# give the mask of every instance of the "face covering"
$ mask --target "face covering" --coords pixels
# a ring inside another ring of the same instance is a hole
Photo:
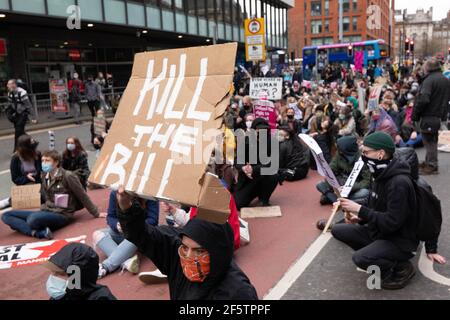
[[[48,173],[52,171],[53,169],[53,165],[50,163],[42,163],[42,170],[43,172]]]
[[[179,250],[180,261],[183,273],[189,281],[194,282],[203,282],[210,273],[210,256],[208,252],[206,252],[196,257],[192,258],[186,256],[182,249],[180,245]]]
[[[380,119],[380,115],[373,115],[372,118],[372,120],[377,121]]]
[[[67,283],[67,281],[61,278],[51,275],[50,275],[46,283],[46,288],[48,295],[52,298],[56,300],[63,298],[66,293]]]
[[[362,159],[364,163],[368,166],[369,170],[375,178],[376,178],[381,175],[381,174],[388,166],[391,161],[392,160],[384,160],[372,159],[362,155]]]
[[[346,115],[342,114],[339,114],[339,119],[342,121],[346,120]]]
[[[294,115],[287,115],[287,118],[291,120],[294,119]]]
[[[74,144],[67,144],[67,149],[70,151],[72,151],[76,149],[76,145]]]
[[[246,121],[246,125],[247,129],[250,129],[252,125],[252,121]]]
[[[100,145],[96,144],[93,145],[95,150],[100,150],[101,149]]]

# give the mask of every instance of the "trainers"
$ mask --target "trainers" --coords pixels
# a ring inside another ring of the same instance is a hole
[[[437,167],[425,166],[426,167],[419,168],[419,175],[425,176],[430,175],[435,175],[439,174],[439,172]]]
[[[6,209],[7,208],[11,206],[11,199],[9,198],[7,198],[0,201],[0,210]]]
[[[320,204],[323,205],[329,205],[333,203],[328,199],[328,197],[324,195],[322,195],[320,199]]]
[[[165,283],[167,280],[167,276],[163,274],[159,271],[159,269],[154,270],[156,271],[147,272],[143,272],[139,273],[138,277],[140,281],[146,284],[152,284]]]
[[[326,225],[328,221],[327,219],[321,219],[317,221],[316,226],[318,230],[322,231],[324,230]],[[329,228],[330,231],[333,225],[332,223]]]
[[[98,279],[102,279],[104,277],[109,273],[107,269],[103,266],[104,265],[100,263],[99,265],[98,274]]]
[[[48,240],[52,240],[53,239],[53,235],[49,227],[47,227],[42,233],[41,239],[42,238],[44,238]]]
[[[139,259],[137,255],[134,255],[134,256],[126,260],[122,265],[122,271],[125,269],[130,272],[134,274],[138,274],[139,273],[139,269],[140,263]]]

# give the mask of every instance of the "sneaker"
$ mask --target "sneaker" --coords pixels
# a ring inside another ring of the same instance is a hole
[[[125,269],[130,272],[134,274],[138,274],[139,273],[139,269],[140,263],[139,259],[137,255],[134,255],[134,256],[126,260],[122,265],[122,271]]]
[[[329,200],[327,196],[323,195],[322,195],[320,199],[320,204],[323,205],[328,205],[332,204],[330,200]]]
[[[156,271],[147,272],[143,272],[139,273],[138,277],[140,281],[146,284],[156,284],[163,283],[167,282],[167,276],[163,274],[159,271],[159,269],[154,270]]]
[[[0,210],[6,209],[7,208],[11,206],[11,198],[7,198],[0,201]]]
[[[438,168],[437,167],[425,166],[426,167],[419,168],[419,175],[426,176],[431,175],[435,175],[439,174]]]
[[[104,265],[100,263],[99,265],[98,274],[98,279],[102,279],[104,277],[109,273],[107,269],[103,266]]]
[[[322,231],[324,230],[326,225],[328,221],[327,219],[321,219],[317,221],[316,226],[318,230]],[[333,225],[332,223],[329,228],[330,231]]]
[[[42,238],[44,238],[48,240],[52,240],[53,239],[53,235],[49,227],[47,227],[42,233],[41,239]]]

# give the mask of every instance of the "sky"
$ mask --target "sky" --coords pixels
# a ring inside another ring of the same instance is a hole
[[[396,9],[408,9],[408,13],[414,13],[416,10],[421,8],[425,10],[425,12],[429,10],[430,7],[433,7],[433,20],[440,20],[446,17],[447,13],[450,9],[450,1],[446,0],[395,0],[395,5]]]

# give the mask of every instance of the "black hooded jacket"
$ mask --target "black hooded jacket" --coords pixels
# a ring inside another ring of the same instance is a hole
[[[98,274],[99,262],[99,258],[96,252],[90,247],[81,243],[70,243],[64,247],[49,259],[49,261],[61,269],[67,271],[69,266],[78,266],[80,269],[80,275],[81,289],[66,289],[66,295],[60,300],[117,300],[110,291],[108,287],[96,284]],[[66,274],[69,276],[72,274]]]
[[[125,236],[129,241],[135,244],[142,253],[152,260],[159,270],[168,277],[171,300],[258,300],[257,293],[248,278],[233,260],[233,231],[228,223],[221,225],[194,218],[188,222],[181,232],[175,229],[165,226],[157,227],[145,224],[145,212],[138,203],[134,202],[131,208],[124,212],[119,210],[118,216]],[[190,282],[185,276],[181,267],[178,251],[181,244],[181,237],[185,235],[198,243],[209,252],[211,260],[210,273],[203,283]]]
[[[394,158],[385,170],[374,181],[369,198],[368,207],[364,206],[360,209],[359,218],[362,219],[362,223],[366,223],[374,239],[381,239],[390,241],[397,245],[402,251],[412,252],[416,251],[419,241],[416,236],[417,216],[415,211],[416,205],[416,197],[415,190],[411,175],[411,169],[407,163],[394,157]]]

